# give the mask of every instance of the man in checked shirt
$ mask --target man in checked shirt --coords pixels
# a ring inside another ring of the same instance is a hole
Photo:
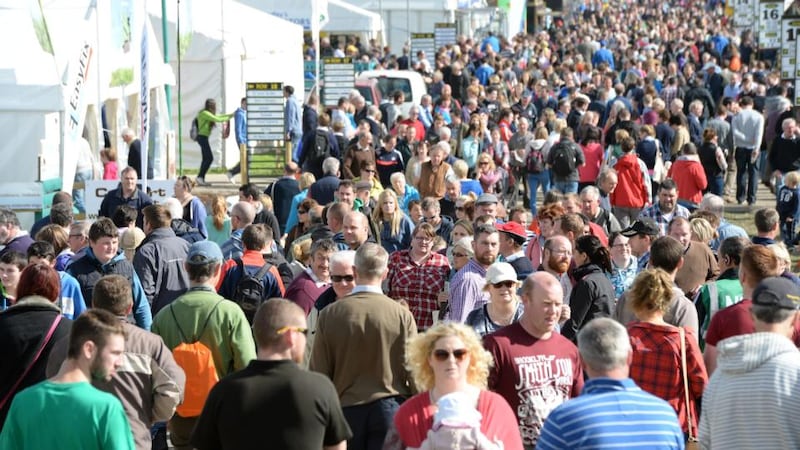
[[[487,302],[488,298],[483,290],[486,282],[486,271],[490,265],[494,263],[499,251],[499,233],[493,225],[480,225],[475,229],[473,245],[474,257],[453,276],[450,285],[450,297],[449,301],[450,307],[444,319],[463,323],[471,311]]]
[[[390,297],[396,300],[404,300],[408,304],[419,330],[423,331],[433,325],[433,312],[438,309],[438,294],[443,290],[450,271],[450,264],[444,255],[432,251],[433,241],[436,237],[436,233],[432,225],[428,223],[422,223],[414,229],[410,249],[397,251],[391,254],[387,279]]]

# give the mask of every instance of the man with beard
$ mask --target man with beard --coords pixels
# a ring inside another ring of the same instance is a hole
[[[674,217],[678,217],[689,218],[689,210],[677,203],[678,194],[677,193],[677,187],[675,183],[672,179],[666,179],[661,184],[658,191],[658,201],[651,206],[642,210],[638,219],[647,218],[653,219],[657,224],[659,228],[659,235],[666,235],[667,227]]]
[[[235,449],[258,448],[263,445],[263,436],[269,436],[270,442],[282,449],[304,449],[311,448],[344,449],[352,433],[344,417],[337,394],[332,382],[324,375],[299,368],[305,354],[307,329],[303,309],[286,299],[272,298],[260,306],[254,318],[253,331],[258,349],[257,358],[241,371],[222,380],[212,389],[191,438],[194,447],[201,450],[226,448]]]
[[[568,304],[572,288],[572,284],[568,274],[572,256],[572,244],[569,239],[562,235],[555,235],[545,242],[542,254],[542,263],[537,269],[539,272],[544,271],[549,273],[555,277],[559,282],[562,288],[563,296],[563,303]]]
[[[40,449],[53,448],[74,450],[97,449],[134,449],[133,436],[122,405],[118,399],[111,394],[100,391],[90,384],[93,380],[108,381],[122,365],[126,336],[122,323],[110,312],[90,309],[77,318],[72,327],[69,342],[68,357],[55,377],[20,392],[14,398],[0,438],[0,449],[35,448]],[[42,417],[53,418],[54,422],[43,427]]]
[[[545,420],[552,410],[567,400],[579,395],[583,386],[583,372],[580,368],[580,359],[575,345],[555,331],[563,310],[563,293],[557,280],[549,273],[537,272],[526,278],[521,290],[521,298],[526,312],[518,321],[487,336],[484,340],[485,347],[492,355],[495,363],[489,373],[488,387],[505,398],[513,410],[517,412],[519,430],[526,449],[534,449]]]
[[[495,262],[499,251],[499,235],[497,229],[492,225],[480,225],[475,229],[473,245],[474,257],[454,275],[450,283],[450,294],[449,309],[445,316],[445,320],[463,323],[470,312],[488,301],[488,296],[484,291],[486,280],[486,272],[489,266]]]

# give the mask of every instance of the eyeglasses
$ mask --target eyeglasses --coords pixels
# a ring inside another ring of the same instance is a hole
[[[509,288],[513,288],[517,282],[509,280],[508,280],[501,282],[497,283],[493,283],[492,286],[497,289],[504,287]]]
[[[452,354],[456,361],[463,361],[468,354],[469,353],[467,349],[456,349],[451,352],[447,350],[441,349],[436,349],[433,351],[433,355],[436,360],[442,362],[447,361]]]
[[[299,209],[298,212],[298,214],[304,214],[308,213],[308,210],[303,209]]]
[[[466,208],[462,206],[460,206],[455,207],[455,210],[458,211],[464,211],[465,209]]]
[[[546,250],[549,250],[552,254],[557,255],[563,256],[571,254],[569,253],[571,252],[565,249],[559,250],[547,249],[546,247]]]
[[[280,334],[278,335],[284,334],[288,331],[293,331],[301,333],[304,335],[308,335],[308,329],[306,328],[290,326],[286,326],[276,330],[276,334]]]
[[[483,162],[479,162],[479,165],[487,165],[490,163],[486,161],[481,161]]]
[[[336,283],[344,281],[349,283],[354,281],[354,276],[352,275],[331,275],[331,280]]]
[[[425,236],[415,236],[414,239],[420,242],[424,242],[422,243],[428,242],[432,242],[433,240],[432,238]]]
[[[467,257],[470,255],[463,253],[459,253],[453,252],[452,255],[453,257],[462,258]]]

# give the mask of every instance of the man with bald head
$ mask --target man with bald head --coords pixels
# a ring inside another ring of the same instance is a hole
[[[356,211],[350,211],[344,216],[342,230],[344,240],[351,250],[356,250],[369,238],[369,223],[367,218],[363,213]]]
[[[556,331],[563,307],[563,292],[560,282],[548,272],[536,272],[527,277],[521,289],[521,297],[526,312],[518,322],[505,327],[485,337],[484,344],[496,363],[489,374],[488,387],[505,398],[517,415],[520,432],[526,449],[534,449],[545,420],[552,410],[569,399],[579,395],[583,386],[583,373],[577,347]]]
[[[231,226],[232,230],[231,237],[221,245],[221,249],[224,259],[231,259],[242,256],[244,249],[242,241],[242,235],[245,228],[249,225],[253,223],[256,213],[255,209],[251,203],[247,201],[241,201],[234,205],[231,211]]]

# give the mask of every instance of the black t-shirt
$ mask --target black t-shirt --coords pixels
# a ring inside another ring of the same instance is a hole
[[[200,450],[223,449],[239,450],[273,448],[302,450],[334,445],[350,438],[352,434],[343,414],[337,394],[331,381],[323,375],[303,370],[290,360],[274,361],[253,360],[246,368],[223,379],[212,389],[191,438],[192,445]]]

